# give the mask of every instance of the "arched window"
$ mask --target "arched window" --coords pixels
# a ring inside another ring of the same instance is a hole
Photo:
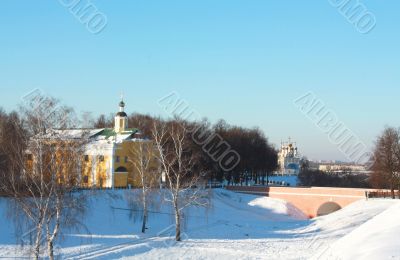
[[[124,167],[118,167],[115,171],[115,172],[120,173],[126,173],[129,171]]]

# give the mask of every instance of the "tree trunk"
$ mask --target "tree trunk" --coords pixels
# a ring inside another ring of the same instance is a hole
[[[180,218],[179,213],[176,213],[175,220],[176,218],[176,233],[175,240],[177,241],[181,241],[181,237],[180,222]]]
[[[55,220],[55,224],[54,228],[52,232],[50,232],[50,221],[47,222],[46,231],[47,229],[47,239],[48,251],[48,255],[50,260],[54,260],[54,240],[57,238],[60,226],[61,214],[62,206],[61,202],[60,197],[57,196],[57,204]]]
[[[40,253],[40,247],[42,235],[42,225],[43,224],[39,223],[36,228],[36,237],[34,251],[34,259],[37,260],[39,259]]]
[[[176,200],[174,203],[175,214],[176,230],[175,240],[177,241],[181,241],[181,234],[180,219],[180,215],[178,205]]]
[[[147,211],[147,207],[146,194],[144,194],[143,199],[143,218],[142,229],[142,233],[145,233],[146,231],[146,224],[148,215]]]
[[[34,253],[34,259],[37,260],[39,259],[40,251],[40,242],[36,241],[38,240],[36,238]]]
[[[400,200],[400,185],[398,188],[398,197]]]
[[[142,232],[143,233],[145,233],[146,229],[146,219],[147,217],[145,213],[143,215]]]
[[[395,192],[393,182],[393,180],[390,185],[391,194],[391,198],[394,199],[395,199]]]
[[[50,239],[50,241],[48,241],[48,250],[49,258],[50,260],[54,260],[54,248],[53,243]]]

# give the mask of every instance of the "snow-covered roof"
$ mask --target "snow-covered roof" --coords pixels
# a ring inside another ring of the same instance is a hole
[[[102,132],[105,129],[49,129],[51,130],[47,130],[45,135],[41,136],[41,138],[48,139],[77,139],[90,138]]]
[[[45,135],[40,138],[49,139],[81,139],[104,140],[114,141],[121,142],[121,141],[133,139],[135,134],[140,132],[138,129],[129,129],[121,133],[115,133],[114,129],[108,128],[103,128],[99,129],[55,129],[47,130]]]

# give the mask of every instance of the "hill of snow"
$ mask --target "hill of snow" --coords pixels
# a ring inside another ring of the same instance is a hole
[[[400,202],[388,200],[378,200],[360,201],[330,215],[309,220],[295,207],[281,200],[244,194],[240,194],[216,188],[211,194],[211,205],[207,208],[192,207],[184,213],[183,242],[175,243],[173,239],[174,233],[174,221],[169,204],[163,203],[159,194],[154,194],[147,233],[143,235],[139,232],[141,227],[141,212],[128,201],[127,197],[132,197],[132,191],[97,192],[90,200],[90,211],[82,222],[87,228],[79,231],[65,231],[63,237],[58,243],[63,248],[56,251],[64,259],[209,259],[286,259],[333,258],[373,256],[377,259],[380,255],[400,258],[400,252],[396,251],[400,246],[400,242],[395,235],[399,234],[400,225],[395,222],[394,215],[400,216]],[[22,257],[25,252],[16,243],[14,225],[7,216],[7,199],[0,199],[0,258]],[[368,251],[364,251],[364,243]],[[383,242],[391,240],[390,244]],[[370,236],[377,236],[372,240]]]
[[[321,257],[325,259],[400,259],[400,241],[399,237],[400,231],[400,203],[397,203],[382,213],[371,219],[334,243],[326,251],[321,254]]]

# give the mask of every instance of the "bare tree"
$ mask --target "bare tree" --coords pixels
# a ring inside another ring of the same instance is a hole
[[[101,114],[95,121],[93,126],[96,128],[112,128],[114,124],[114,118],[112,114],[106,117],[104,114]]]
[[[195,153],[190,148],[190,143],[188,139],[188,131],[184,122],[175,120],[170,122],[166,122],[158,121],[154,123],[153,134],[153,138],[156,146],[161,167],[167,183],[166,188],[169,194],[168,202],[170,202],[173,208],[175,217],[175,241],[181,241],[181,221],[183,209],[191,205],[195,205],[206,206],[208,202],[202,193],[205,191],[198,187],[203,186],[201,173],[197,171],[195,166],[197,158]]]
[[[139,140],[131,147],[130,151],[129,162],[131,163],[138,174],[140,179],[140,183],[142,191],[141,198],[141,202],[143,210],[142,228],[141,232],[145,234],[146,228],[146,224],[148,216],[149,193],[155,186],[159,180],[158,167],[158,163],[155,159],[155,150],[153,142],[149,140]]]
[[[9,155],[7,171],[10,179],[2,188],[13,196],[17,208],[21,210],[33,226],[34,233],[33,254],[35,259],[40,258],[42,242],[47,243],[47,252],[50,259],[54,259],[54,243],[61,231],[61,227],[70,225],[76,221],[77,212],[82,212],[84,200],[72,192],[79,186],[79,178],[81,171],[80,165],[83,155],[85,138],[82,133],[68,130],[76,121],[73,112],[70,108],[60,106],[58,101],[52,98],[36,96],[34,100],[21,109],[24,120],[23,129],[14,128],[14,134],[16,142],[4,148]]]
[[[10,186],[10,182],[12,178],[13,167],[12,160],[17,157],[23,153],[26,148],[26,136],[23,132],[22,123],[23,123],[19,116],[16,112],[12,112],[9,114],[0,111],[0,176],[1,180],[0,187],[0,191],[6,195],[10,195],[9,190],[5,188]]]
[[[373,175],[373,179],[379,178],[385,186],[379,188],[387,188],[387,187],[391,190],[391,194],[392,198],[395,198],[395,189],[399,187],[400,177],[399,175],[400,171],[400,130],[392,127],[386,127],[383,132],[378,138],[376,142],[375,148],[372,159],[373,161],[372,165]]]

